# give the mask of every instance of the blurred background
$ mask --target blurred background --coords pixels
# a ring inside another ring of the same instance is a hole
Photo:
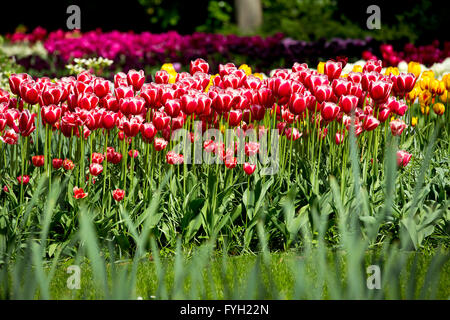
[[[37,1],[10,1],[0,24],[0,65],[11,67],[10,57],[18,68],[22,67],[34,76],[60,76],[69,74],[66,66],[76,58],[94,58],[103,57],[111,60],[111,65],[102,70],[110,75],[118,70],[126,72],[130,69],[144,69],[148,74],[156,72],[164,63],[174,63],[178,71],[184,71],[191,60],[204,57],[210,63],[212,72],[216,72],[220,63],[250,64],[255,71],[268,73],[275,68],[290,68],[294,62],[305,62],[314,67],[320,62],[344,56],[351,62],[372,59],[381,59],[384,67],[396,66],[402,61],[415,61],[429,67],[436,63],[442,63],[450,54],[450,44],[447,25],[448,7],[444,1],[419,0],[415,1],[401,0],[396,1],[292,0],[131,0],[119,3],[108,0],[83,1],[61,0],[50,4]],[[75,4],[80,8],[80,30],[69,30],[66,24],[72,13],[67,13],[68,7]],[[367,8],[376,4],[380,9],[381,29],[368,29],[367,24],[372,12],[368,13]]]
[[[299,40],[312,41],[337,37],[344,38],[362,38],[369,36],[381,41],[395,41],[419,43],[428,43],[435,39],[443,41],[448,39],[448,2],[442,1],[420,0],[414,1],[408,0],[386,1],[362,0],[358,1],[330,0],[153,0],[129,0],[122,2],[115,2],[107,0],[86,1],[60,0],[47,5],[39,1],[9,1],[8,6],[9,14],[2,14],[1,33],[12,33],[18,26],[30,30],[40,26],[48,30],[65,29],[67,17],[66,8],[74,3],[81,7],[82,32],[99,28],[105,31],[111,30],[163,32],[174,30],[182,34],[189,34],[196,31],[230,34],[267,36],[280,32],[289,37]],[[374,4],[381,8],[381,30],[368,30],[365,24],[369,15],[366,11],[367,7]]]

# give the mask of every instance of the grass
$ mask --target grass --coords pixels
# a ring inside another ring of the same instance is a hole
[[[227,299],[242,298],[241,294],[248,292],[256,284],[250,282],[256,277],[259,288],[253,297],[244,298],[275,299],[308,299],[315,298],[312,291],[304,295],[299,294],[299,279],[296,279],[296,270],[302,262],[306,261],[305,275],[309,278],[301,280],[312,285],[317,279],[317,269],[309,258],[294,252],[271,253],[267,267],[261,264],[260,257],[255,255],[244,255],[225,258],[226,262],[217,253],[213,256],[200,271],[193,267],[196,263],[192,257],[186,259],[188,272],[182,277],[181,290],[175,291],[176,284],[175,257],[162,258],[162,262],[165,267],[164,278],[164,288],[170,295],[166,298],[207,299]],[[103,289],[95,285],[94,277],[91,266],[87,260],[81,264],[81,282],[79,290],[67,288],[67,281],[68,277],[67,268],[74,263],[72,259],[59,264],[56,272],[50,284],[50,294],[52,299],[100,299],[105,298]],[[409,280],[414,273],[415,280],[414,297],[419,298],[423,288],[432,259],[430,254],[419,252],[413,253],[405,253],[406,263],[399,274],[399,293],[396,297],[382,287],[381,293],[386,299],[408,298]],[[162,299],[157,294],[160,286],[156,263],[147,258],[138,264],[134,295],[126,298],[133,299],[140,297],[147,299]],[[448,299],[450,295],[450,262],[446,261],[442,267],[434,295],[434,299]],[[346,261],[340,253],[329,251],[327,255],[330,271],[338,266],[343,272],[335,274],[335,279],[345,284],[347,280]],[[106,265],[111,290],[117,283],[113,282],[112,274],[131,270],[132,265],[129,260]],[[379,255],[380,251],[372,251],[365,254],[365,266],[370,265],[372,257]],[[334,298],[326,288],[322,293],[324,298]],[[265,272],[253,273],[259,269],[265,267]]]

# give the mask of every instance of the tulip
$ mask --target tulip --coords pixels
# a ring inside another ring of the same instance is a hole
[[[314,95],[316,98],[318,103],[321,103],[325,101],[329,101],[333,92],[332,87],[328,85],[321,85],[323,86],[319,86],[315,87],[314,94]]]
[[[229,156],[225,157],[224,161],[226,168],[231,169],[235,168],[237,164],[237,159],[236,157],[232,157]]]
[[[353,95],[344,95],[340,97],[339,105],[343,111],[347,114],[349,114],[357,107],[358,101],[358,97],[357,97]]]
[[[85,191],[81,188],[79,188],[75,186],[73,189],[73,197],[76,199],[81,199],[85,198],[88,194],[84,192]]]
[[[41,117],[44,124],[54,125],[59,119],[61,115],[61,107],[59,107],[55,105],[48,105],[50,106],[45,106],[41,108]]]
[[[322,118],[327,121],[331,121],[335,119],[337,116],[339,112],[339,108],[335,103],[329,102],[324,102],[321,106],[320,110]]]
[[[128,85],[130,85],[133,87],[134,91],[139,91],[143,85],[145,81],[145,77],[144,72],[143,70],[137,71],[133,69],[129,71],[128,70],[127,79]]]
[[[116,99],[119,101],[124,98],[128,97],[132,97],[134,96],[133,87],[131,86],[118,86],[120,87],[116,87],[114,91],[115,93]]]
[[[137,158],[139,155],[139,151],[137,150],[132,149],[134,150],[129,150],[128,155],[133,158]]]
[[[302,136],[302,133],[299,132],[297,128],[293,127],[295,128],[289,128],[285,130],[285,135],[288,140],[296,141],[298,139]]]
[[[391,79],[393,83],[393,91],[396,96],[403,96],[408,93],[413,89],[416,82],[416,78],[414,74],[410,73],[401,73],[397,76],[393,75],[391,75]]]
[[[59,169],[63,164],[63,159],[55,158],[56,159],[52,159],[52,165],[55,170]]]
[[[113,196],[114,200],[118,202],[122,200],[123,200],[123,199],[125,195],[125,191],[121,189],[117,189],[113,191]]]
[[[344,134],[339,132],[338,131],[335,135],[335,143],[338,145],[342,144],[344,140]]]
[[[373,71],[378,73],[381,72],[382,66],[382,61],[380,60],[368,60],[363,67],[363,71],[364,73],[369,72],[373,72]]]
[[[97,163],[91,163],[89,167],[89,172],[90,170],[91,175],[96,176],[97,176],[103,172],[103,166],[101,164]]]
[[[101,116],[101,124],[104,129],[110,130],[115,127],[118,117],[117,113],[110,111],[106,112],[104,112]]]
[[[69,160],[70,159],[65,159],[63,162],[63,168],[66,170],[72,170],[74,168],[74,164],[73,161]]]
[[[193,75],[197,72],[199,72],[208,73],[209,69],[209,64],[203,59],[199,58],[190,62],[190,74]]]
[[[178,154],[172,151],[169,151],[166,155],[166,160],[168,164],[174,165],[181,164],[184,162],[184,158],[182,154]]]
[[[393,120],[389,123],[392,134],[392,135],[397,136],[401,135],[403,131],[407,126],[405,122],[403,120],[399,119],[395,120]]]
[[[30,179],[31,178],[27,175],[22,175],[24,176],[18,176],[17,179],[19,183],[20,184],[27,185],[29,183]]]
[[[378,119],[380,122],[384,122],[389,118],[391,111],[389,108],[383,108],[379,110],[378,115]]]
[[[445,107],[444,104],[440,103],[435,103],[433,106],[433,110],[437,115],[441,116],[443,115],[445,111]]]
[[[35,120],[36,114],[32,113],[31,115],[30,110],[26,109],[21,112],[21,113],[19,117],[19,122],[18,126],[20,134],[24,137],[26,137],[30,135],[36,128],[34,118]]]
[[[65,95],[64,91],[65,91],[64,87],[61,86],[57,84],[52,83],[48,83],[43,88],[41,97],[42,99],[42,105],[55,105],[59,104],[62,100],[63,96]]]
[[[40,91],[38,86],[34,81],[30,80],[24,80],[26,81],[22,81],[19,87],[20,93],[21,96],[24,101],[29,104],[36,104],[39,100],[40,95]]]
[[[291,97],[288,105],[289,109],[293,114],[298,115],[302,113],[307,110],[306,109],[309,101],[309,99],[301,94],[297,93],[294,93]]]
[[[177,117],[180,113],[181,107],[180,100],[176,99],[169,99],[171,100],[167,100],[164,106],[164,110],[168,116],[169,115],[172,119],[173,118]]]
[[[340,62],[327,61],[324,66],[324,74],[326,74],[330,82],[331,80],[339,78],[340,75],[342,71],[342,63]]]
[[[162,151],[167,146],[168,142],[165,140],[161,138],[155,138],[154,141],[154,147],[156,151]]]
[[[364,124],[363,122],[363,127],[365,131],[371,131],[375,129],[380,123],[380,121],[371,115],[368,115],[365,119]]]
[[[78,96],[78,106],[82,109],[87,110],[91,110],[95,108],[98,104],[99,102],[99,98],[93,93],[88,92]]]
[[[254,104],[250,106],[251,120],[255,121],[259,121],[264,119],[266,109],[262,106],[258,104]],[[245,111],[244,112],[245,114]]]
[[[0,135],[0,140],[8,144],[13,145],[17,144],[18,140],[18,136],[13,129],[12,129],[5,131],[1,137]]]
[[[410,161],[412,156],[413,155],[403,150],[398,150],[397,153],[397,165],[405,168]]]
[[[137,117],[133,117],[130,119],[125,119],[123,122],[123,130],[126,136],[129,137],[135,137],[139,132],[140,127],[141,123],[139,119]]]
[[[332,86],[333,92],[337,97],[341,97],[343,95],[347,95],[349,92],[351,85],[352,87],[352,82],[349,81],[345,79],[334,79],[332,83]]]
[[[378,81],[374,81],[370,83],[369,92],[372,99],[377,103],[381,103],[387,100],[391,91],[393,84],[382,80]]]
[[[110,91],[109,81],[106,80],[101,78],[96,78],[94,81],[94,86],[93,84],[94,89],[94,93],[100,98],[102,98],[106,96]]]
[[[249,175],[253,174],[256,168],[256,164],[251,164],[247,162],[246,161],[243,165],[243,169],[246,174]]]
[[[237,126],[241,123],[242,119],[242,111],[240,110],[231,110],[228,114],[228,122],[231,127],[233,127]]]
[[[137,115],[141,114],[144,110],[144,107],[146,102],[144,98],[142,97],[126,97],[119,100],[119,108],[122,113],[126,115]]]
[[[11,91],[13,94],[18,95],[20,94],[20,85],[23,81],[28,80],[32,80],[31,76],[25,73],[20,73],[22,74],[11,74],[11,75],[8,80],[9,80],[9,83]]]
[[[94,153],[96,152],[92,153],[91,158],[92,163],[96,163],[99,164],[103,163],[104,159],[104,155],[100,153]]]
[[[162,130],[168,127],[168,126],[170,122],[170,117],[165,114],[166,113],[160,112],[155,112],[153,115],[153,119],[152,121],[154,125],[157,130]]]
[[[157,132],[157,130],[153,124],[151,123],[143,123],[142,125],[141,123],[140,130],[141,134],[144,140],[148,142],[152,141],[155,136]]]
[[[44,155],[37,155],[32,157],[32,162],[35,167],[40,167],[44,165]]]
[[[245,150],[245,154],[250,157],[255,155],[258,153],[260,145],[258,142],[254,142],[250,141],[251,142],[246,143],[244,148]]]

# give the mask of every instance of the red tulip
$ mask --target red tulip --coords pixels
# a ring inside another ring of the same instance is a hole
[[[342,144],[344,140],[344,134],[343,134],[339,132],[337,132],[335,136],[335,143],[338,145]]]
[[[74,164],[73,161],[69,160],[70,159],[65,159],[63,162],[63,168],[66,170],[72,170],[74,168]]]
[[[190,74],[193,75],[197,72],[199,72],[208,73],[209,69],[209,64],[204,60],[200,58],[190,62]]]
[[[122,86],[128,86],[127,76],[124,72],[120,72],[114,75],[114,87],[117,87],[115,88]]]
[[[52,159],[52,165],[55,170],[59,169],[63,164],[63,159],[55,158],[56,159]]]
[[[114,91],[115,93],[116,99],[119,101],[124,98],[128,97],[132,97],[134,96],[133,87],[131,86],[118,86],[120,87],[116,87]]]
[[[101,116],[101,123],[103,128],[105,129],[110,130],[115,127],[118,117],[117,113],[110,111],[106,111],[108,112],[103,112]]]
[[[122,113],[126,115],[137,115],[141,114],[144,110],[145,103],[146,103],[144,98],[142,97],[126,97],[124,98],[119,100],[119,108]]]
[[[44,165],[44,155],[37,155],[32,157],[32,162],[35,167],[40,167]]]
[[[240,110],[231,110],[228,114],[228,121],[229,125],[233,127],[237,126],[241,123],[242,119],[242,111]]]
[[[42,99],[42,105],[55,105],[59,104],[62,100],[63,96],[66,95],[64,91],[66,89],[58,84],[52,83],[46,83],[43,89],[41,97]]]
[[[286,138],[290,141],[292,138],[292,141],[296,141],[298,139],[302,136],[302,133],[299,132],[297,128],[294,127],[294,128],[291,127],[285,130],[285,134]]]
[[[88,194],[84,192],[85,191],[81,188],[79,188],[75,186],[73,189],[73,197],[76,199],[81,199],[85,198]]]
[[[368,115],[365,119],[364,124],[363,122],[363,127],[365,131],[371,131],[375,129],[380,123],[380,121],[371,115]]]
[[[344,95],[340,98],[339,105],[346,114],[348,114],[357,107],[358,102],[358,98],[356,96],[350,95]]]
[[[162,151],[167,146],[168,142],[162,138],[155,138],[154,141],[154,147],[156,151]]]
[[[29,183],[30,179],[31,178],[27,175],[22,175],[24,176],[18,176],[17,179],[19,183],[20,184],[27,185]]]
[[[383,108],[379,110],[378,115],[378,119],[380,122],[384,122],[388,119],[391,112],[392,111],[388,108]]]
[[[144,140],[149,142],[152,141],[155,136],[157,132],[156,128],[155,127],[152,123],[143,123],[142,125],[141,123],[140,130],[141,134]]]
[[[61,107],[59,107],[55,105],[48,105],[50,106],[45,106],[41,108],[41,117],[44,124],[54,125],[59,119],[61,115]]]
[[[342,63],[340,62],[327,61],[324,66],[324,74],[326,74],[330,82],[331,80],[339,78],[340,75],[342,71]]]
[[[140,90],[143,85],[145,81],[145,77],[144,72],[143,70],[137,71],[133,69],[129,71],[128,70],[127,79],[128,85],[131,85],[135,91],[136,91]]]
[[[137,117],[133,117],[130,119],[125,119],[123,122],[123,130],[124,132],[127,137],[135,137],[139,132],[140,127],[141,123]]]
[[[196,98],[190,95],[183,95],[180,100],[181,105],[181,109],[185,114],[189,115],[195,112],[198,104]]]
[[[378,73],[381,72],[382,66],[382,61],[380,60],[368,60],[363,67],[363,72],[370,72],[374,71]]]
[[[96,78],[94,81],[94,86],[93,84],[94,89],[94,93],[100,98],[102,98],[106,96],[110,91],[110,88],[109,81],[101,78]]]
[[[32,77],[29,75],[25,73],[20,73],[22,74],[11,74],[11,76],[9,78],[9,82],[10,88],[12,93],[16,95],[20,95],[20,84],[24,81],[28,80],[32,80]]]
[[[392,135],[397,136],[401,135],[403,131],[407,126],[405,122],[403,120],[399,119],[395,120],[393,120],[389,123],[392,134]]]
[[[387,82],[382,80],[378,81],[374,81],[370,83],[369,92],[372,99],[377,103],[381,103],[387,100],[390,94],[392,87],[392,83]]]
[[[13,129],[11,129],[6,131],[5,131],[1,137],[0,135],[0,140],[8,144],[13,145],[17,144],[18,140],[18,136]]]
[[[245,154],[250,157],[255,155],[257,154],[259,150],[260,144],[257,142],[250,141],[245,144]]]
[[[224,161],[225,165],[228,169],[232,169],[236,167],[237,163],[237,158],[235,157],[230,156],[226,156],[225,158],[224,156]]]
[[[306,97],[301,94],[298,93],[294,93],[291,97],[288,105],[289,109],[293,114],[298,115],[302,113],[306,110],[309,100],[307,96]]]
[[[100,106],[110,111],[116,112],[119,111],[119,103],[117,99],[110,93],[107,94],[107,95],[102,98],[99,102]]]
[[[155,83],[160,84],[168,84],[169,82],[170,75],[169,74],[166,70],[160,70],[155,73]]]
[[[333,93],[338,97],[342,97],[340,96],[345,95],[349,94],[350,87],[352,86],[352,83],[349,81],[345,79],[334,79],[332,83],[332,85]]]
[[[157,130],[162,130],[168,127],[168,126],[170,122],[170,117],[165,114],[166,113],[160,112],[154,112],[153,117],[153,121],[152,121],[154,125]]]
[[[401,73],[397,76],[395,75],[391,75],[390,78],[392,80],[393,84],[393,91],[396,96],[402,96],[402,97],[407,93],[408,93],[413,89],[416,82],[416,78],[414,74],[410,73]]]
[[[184,162],[184,158],[182,154],[178,154],[172,151],[169,151],[166,155],[166,160],[168,164],[174,165],[181,164]]]
[[[30,135],[36,128],[34,118],[35,120],[36,114],[32,113],[27,109],[26,109],[21,112],[21,113],[19,117],[19,122],[18,126],[20,134],[24,137],[26,137]]]
[[[91,110],[95,108],[98,105],[99,99],[94,93],[90,93],[88,92],[78,96],[78,106],[82,109],[87,110]]]
[[[104,155],[100,153],[94,153],[96,152],[92,153],[91,158],[92,163],[96,163],[99,164],[103,163],[104,159]]]
[[[397,153],[397,165],[405,168],[410,161],[412,156],[413,155],[403,150],[398,150]]]
[[[246,174],[249,175],[253,174],[256,168],[256,164],[251,164],[247,162],[246,161],[243,165],[243,169]]]
[[[121,189],[117,189],[113,191],[113,196],[114,200],[119,202],[119,201],[123,200],[123,199],[125,195],[125,191]]]
[[[322,118],[327,121],[331,121],[335,119],[337,116],[339,112],[339,108],[335,103],[329,102],[324,102],[321,106],[320,110]]]
[[[89,167],[89,172],[90,170],[91,175],[96,176],[97,176],[102,173],[103,169],[103,166],[101,164],[97,163],[91,163]]]
[[[167,100],[164,106],[164,111],[172,118],[173,118],[177,117],[180,113],[181,107],[180,100],[178,99],[170,99],[172,100]]]
[[[19,87],[20,93],[21,96],[24,101],[29,104],[36,104],[39,100],[40,95],[40,91],[39,87],[34,81],[30,80],[24,80],[26,81],[22,81]]]
[[[316,98],[318,103],[321,103],[325,101],[329,101],[333,92],[332,87],[328,85],[321,85],[323,86],[319,86],[315,87],[314,94],[314,95]]]
[[[139,151],[134,149],[135,150],[129,150],[128,155],[133,158],[137,158],[139,155]]]

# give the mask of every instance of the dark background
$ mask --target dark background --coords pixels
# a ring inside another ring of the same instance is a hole
[[[175,0],[171,1],[163,0],[161,5],[164,9],[177,11],[179,18],[177,25],[163,28],[161,23],[151,23],[147,9],[136,0],[119,1],[101,0],[80,1],[71,0],[49,1],[12,1],[3,1],[0,29],[0,34],[12,33],[18,25],[24,25],[30,31],[37,26],[43,27],[49,31],[60,29],[66,30],[66,21],[69,15],[65,11],[70,4],[78,4],[81,9],[81,30],[85,31],[100,28],[105,31],[114,30],[139,32],[144,31],[150,31],[155,33],[175,30],[182,34],[186,34],[194,32],[197,26],[204,24],[208,16],[208,6],[209,0]],[[368,15],[365,9],[372,4],[380,5],[381,11],[381,18],[382,24],[398,24],[397,16],[402,14],[402,23],[413,27],[419,35],[416,43],[429,43],[434,40],[449,40],[448,31],[449,8],[448,1],[427,1],[423,0],[411,1],[406,0],[390,1],[382,1],[364,0],[358,1],[336,0],[338,9],[333,14],[333,18],[339,19],[344,16],[359,26],[362,30],[366,29],[366,22]],[[233,7],[233,0],[224,0]],[[284,0],[286,4],[291,0]],[[409,11],[405,17],[405,11]],[[284,30],[272,30],[275,32]]]

